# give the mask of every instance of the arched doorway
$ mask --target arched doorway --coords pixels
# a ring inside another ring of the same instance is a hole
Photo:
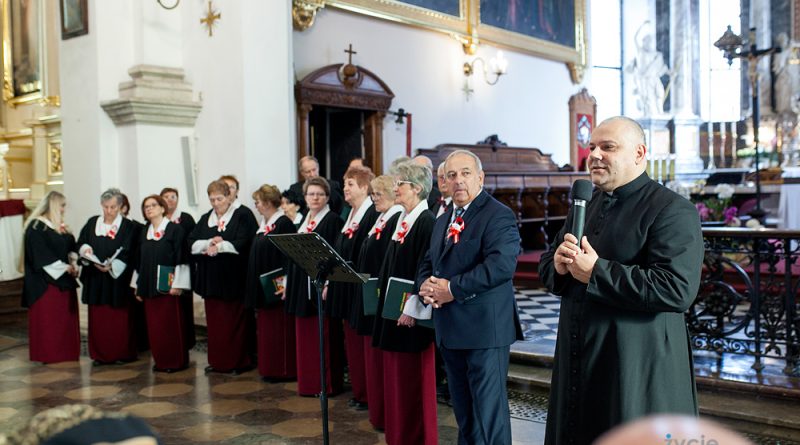
[[[383,147],[382,142],[383,121],[394,97],[392,92],[381,79],[367,69],[351,64],[334,64],[315,70],[295,85],[295,94],[298,110],[298,158],[313,154],[320,162],[320,175],[337,180],[341,179],[350,160],[355,157],[363,157],[367,165],[378,175],[382,172]]]

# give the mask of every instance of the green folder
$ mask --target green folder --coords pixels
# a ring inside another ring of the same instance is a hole
[[[376,315],[377,313],[377,309],[380,293],[378,287],[378,276],[373,278],[369,278],[368,281],[362,284],[363,312],[365,316]]]
[[[280,268],[260,275],[260,281],[264,297],[264,303],[268,305],[274,304],[281,301],[280,295],[275,295],[275,293],[285,288],[285,284],[286,274],[283,268]]]
[[[412,280],[401,279],[395,277],[391,277],[388,282],[386,291],[382,317],[391,320],[398,320],[403,313],[403,309],[407,299],[412,295],[414,284]],[[433,329],[433,319],[422,320],[416,319],[416,325]]]
[[[157,265],[157,291],[161,293],[167,293],[171,290],[174,279],[175,273],[175,266]]]

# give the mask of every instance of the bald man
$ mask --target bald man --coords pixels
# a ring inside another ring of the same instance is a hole
[[[577,239],[570,232],[574,214],[569,214],[550,251],[543,255],[539,269],[542,280],[553,293],[562,296],[545,444],[589,444],[604,432],[619,424],[653,413],[697,415],[697,402],[691,355],[691,347],[683,314],[695,299],[699,287],[704,248],[698,213],[692,203],[650,179],[646,173],[646,149],[644,133],[638,123],[625,117],[615,117],[602,122],[591,135],[588,165],[595,190],[586,210],[585,229],[579,249]]]

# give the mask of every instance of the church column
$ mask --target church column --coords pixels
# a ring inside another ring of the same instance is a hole
[[[703,170],[704,163],[699,154],[699,126],[701,122],[698,115],[698,105],[696,101],[696,85],[693,78],[692,69],[698,56],[693,45],[694,40],[699,31],[693,18],[699,12],[692,9],[692,0],[672,0],[670,6],[670,17],[671,27],[670,44],[671,66],[676,72],[670,91],[674,128],[673,144],[676,156],[676,169],[677,173],[686,172],[694,172]]]

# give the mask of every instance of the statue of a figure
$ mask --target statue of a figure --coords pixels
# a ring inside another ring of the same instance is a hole
[[[644,29],[650,22],[646,21],[637,31],[634,36],[636,47],[636,57],[626,66],[626,71],[632,75],[634,86],[634,93],[638,98],[638,106],[644,117],[652,117],[664,114],[664,105],[666,90],[661,77],[668,74],[672,79],[672,73],[664,61],[663,54],[656,49],[654,35],[648,32],[640,40],[640,35]]]
[[[798,102],[800,99],[800,64],[796,63],[792,63],[796,51],[800,51],[800,43],[791,41],[786,33],[780,33],[776,39],[777,44],[782,51],[773,55],[772,66],[773,75],[775,80],[774,88],[775,104],[775,110],[776,114],[792,113],[796,115],[800,111]]]

